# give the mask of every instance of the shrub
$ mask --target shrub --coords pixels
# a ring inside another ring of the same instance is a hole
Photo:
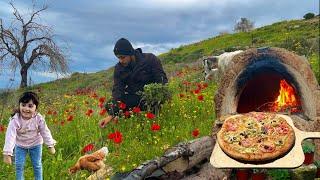
[[[289,180],[290,178],[290,174],[288,170],[286,169],[271,169],[270,171],[269,169],[267,173],[269,177],[271,177],[272,180]]]
[[[314,163],[314,164],[319,170],[320,166],[320,160],[316,160]]]
[[[137,93],[141,95],[142,95],[142,100],[145,101],[146,104],[149,111],[154,111],[157,115],[159,112],[160,108],[161,104],[162,104],[168,100],[170,100],[172,96],[172,94],[167,85],[163,85],[158,83],[152,83],[144,86],[144,91],[142,92]]]
[[[238,48],[236,47],[227,47],[223,50],[226,52],[232,52],[238,50]]]
[[[313,13],[308,13],[304,15],[303,18],[306,19],[311,19],[315,17],[315,14]]]
[[[309,141],[306,141],[306,140],[302,142],[302,148],[304,153],[311,153],[315,151],[315,144]]]

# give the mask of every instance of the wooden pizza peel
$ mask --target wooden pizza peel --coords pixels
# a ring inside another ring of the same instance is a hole
[[[295,133],[295,143],[292,149],[284,156],[271,162],[263,164],[253,164],[240,162],[230,157],[222,151],[217,141],[216,143],[210,158],[210,162],[214,167],[219,168],[294,168],[298,167],[302,165],[304,161],[304,155],[301,144],[304,139],[309,138],[320,138],[320,132],[308,132],[302,131],[296,128],[293,123],[292,119],[289,116],[276,114],[279,116],[283,117],[290,124],[293,129]]]

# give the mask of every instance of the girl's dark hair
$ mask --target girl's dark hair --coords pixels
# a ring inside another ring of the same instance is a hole
[[[20,96],[18,104],[19,102],[19,104],[22,103],[28,103],[31,99],[32,101],[36,106],[37,109],[39,104],[39,99],[37,94],[33,92],[29,91],[28,91],[26,92],[25,92]],[[16,109],[15,109],[13,113],[10,115],[12,116],[16,115],[15,114],[20,112],[19,109],[20,108]]]

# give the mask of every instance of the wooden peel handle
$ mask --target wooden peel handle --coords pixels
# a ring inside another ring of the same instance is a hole
[[[307,132],[305,131],[300,134],[303,136],[303,139],[310,138],[320,138],[320,132]]]

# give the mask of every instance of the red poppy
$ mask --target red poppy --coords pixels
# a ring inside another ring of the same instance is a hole
[[[55,111],[52,112],[53,115],[57,115],[57,112]]]
[[[196,137],[200,134],[199,129],[195,129],[192,131],[192,135],[195,137]]]
[[[207,88],[208,87],[208,83],[203,83],[203,88]]]
[[[179,77],[182,77],[184,75],[182,71],[179,71],[179,73],[178,71],[176,75]]]
[[[98,105],[101,109],[105,106],[104,105],[103,103],[99,103]]]
[[[179,96],[180,98],[184,98],[185,96],[185,95],[180,93]]]
[[[98,96],[95,92],[90,96],[93,98],[97,98]]]
[[[155,115],[153,113],[149,112],[145,115],[148,119],[154,119],[155,117]]]
[[[104,103],[106,98],[104,97],[100,97],[99,100],[99,101],[102,105]]]
[[[114,141],[114,143],[119,144],[122,142],[122,136],[117,136],[113,139]]]
[[[67,119],[67,121],[72,121],[74,117],[72,116],[74,115],[69,115]]]
[[[195,94],[199,94],[200,93],[200,89],[197,89],[192,92]]]
[[[197,97],[199,101],[203,101],[204,100],[204,96],[202,95],[200,95]]]
[[[106,108],[105,110],[104,108],[100,110],[99,114],[102,116],[106,114]]]
[[[160,125],[155,123],[153,123],[151,127],[151,130],[154,131],[159,131],[160,129]]]
[[[119,108],[122,109],[126,109],[126,104],[121,102],[119,104]]]
[[[50,115],[52,115],[52,111],[50,110],[48,110],[47,114]]]
[[[84,154],[93,150],[94,148],[94,144],[92,143],[87,145],[80,151]]]
[[[113,143],[120,144],[122,141],[122,133],[119,131],[115,131],[114,133],[110,133],[108,136],[108,139],[112,140],[111,139],[115,142]]]
[[[5,131],[5,127],[2,125],[0,125],[0,132],[4,132]]]
[[[196,86],[199,88],[197,89],[202,89],[202,84],[201,83],[197,83]]]
[[[130,117],[131,113],[129,111],[125,111],[124,115],[125,115],[126,118]]]
[[[60,123],[62,127],[64,125],[65,121],[62,121]]]
[[[115,136],[115,134],[113,133],[109,133],[107,137],[108,139],[112,140]]]
[[[138,107],[134,107],[132,111],[135,113],[140,113],[141,111],[142,110]]]
[[[190,86],[191,84],[191,82],[185,81],[182,83],[187,86]]]
[[[88,109],[86,113],[87,116],[91,116],[93,112],[93,110],[92,109]]]

